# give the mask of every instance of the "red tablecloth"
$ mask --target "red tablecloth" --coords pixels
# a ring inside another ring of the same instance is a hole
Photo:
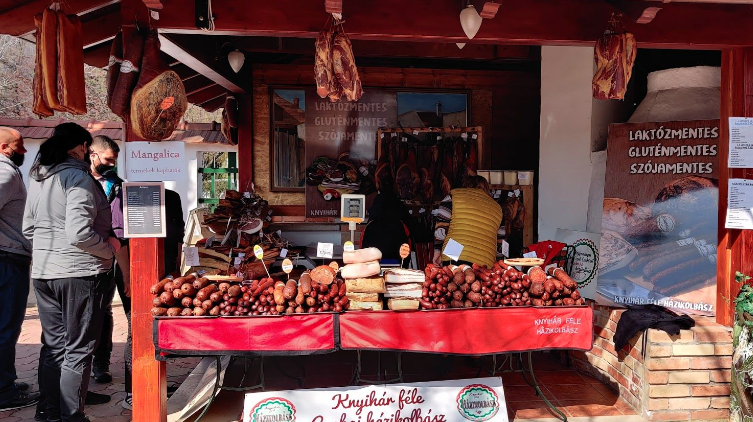
[[[340,344],[341,349],[388,350],[435,353],[476,355],[551,349],[566,349],[591,350],[593,342],[592,310],[588,307],[572,307],[522,308],[510,307],[505,308],[456,309],[439,311],[375,312],[348,312],[339,316]]]
[[[336,313],[322,313],[280,317],[190,317],[156,318],[154,324],[154,342],[157,354],[191,355],[244,354],[310,354],[331,352],[337,350],[336,343]]]
[[[269,355],[326,353],[340,349],[381,350],[476,355],[551,349],[591,350],[593,340],[592,310],[587,307],[520,308],[461,309],[437,311],[356,311],[339,314],[334,313],[269,317],[156,317],[154,324],[154,343],[158,355],[232,355],[255,354]]]

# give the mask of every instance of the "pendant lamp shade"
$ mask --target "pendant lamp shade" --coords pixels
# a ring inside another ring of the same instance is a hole
[[[460,12],[460,19],[461,25],[466,35],[469,39],[473,39],[479,30],[482,22],[482,18],[478,13],[473,5],[469,4]]]
[[[228,54],[228,61],[232,70],[237,74],[243,66],[245,59],[245,55],[237,49]]]

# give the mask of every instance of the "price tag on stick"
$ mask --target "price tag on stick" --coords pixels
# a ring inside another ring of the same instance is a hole
[[[355,250],[353,242],[349,241],[346,241],[343,246],[343,250],[346,252],[352,252]]]
[[[185,265],[190,267],[193,266],[200,266],[200,259],[198,253],[198,247],[192,246],[185,246],[183,249],[185,260]]]
[[[293,264],[291,260],[287,258],[283,260],[282,265],[282,269],[287,275],[289,281],[290,275],[291,271],[292,273],[293,268]]]
[[[270,277],[271,277],[266,266],[263,259],[264,253],[264,252],[260,245],[255,245],[253,249],[255,257],[260,260],[269,278]]]
[[[401,245],[399,250],[399,254],[401,258],[401,267],[404,267],[405,261],[405,260],[410,254],[410,246],[406,243],[405,243]]]
[[[317,257],[321,258],[325,258],[332,259],[333,257],[333,244],[331,243],[325,243],[319,242],[317,245]]]

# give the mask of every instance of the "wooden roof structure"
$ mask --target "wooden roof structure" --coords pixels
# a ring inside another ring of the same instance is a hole
[[[79,15],[83,23],[85,62],[96,67],[107,67],[111,43],[121,25],[139,24],[159,28],[165,60],[184,82],[189,101],[209,111],[221,108],[228,93],[251,92],[251,67],[254,63],[313,64],[313,40],[329,18],[328,11],[342,11],[360,65],[369,65],[371,58],[418,60],[430,66],[438,61],[452,61],[458,66],[494,67],[518,65],[537,58],[536,53],[529,45],[592,45],[605,30],[613,13],[620,13],[626,29],[634,33],[640,47],[717,49],[753,45],[753,34],[747,28],[753,19],[753,0],[691,0],[659,1],[633,0],[551,0],[507,2],[474,0],[475,7],[486,18],[474,40],[468,40],[461,29],[458,17],[460,6],[455,0],[382,0],[378,2],[331,0],[278,0],[274,2],[250,2],[243,0],[223,0],[212,5],[214,30],[207,33],[206,0],[69,0],[63,3],[67,12]],[[34,41],[33,16],[49,5],[49,0],[0,0],[0,32]],[[245,52],[246,64],[237,75],[230,68],[225,56],[235,48]],[[460,50],[454,43],[468,43]]]

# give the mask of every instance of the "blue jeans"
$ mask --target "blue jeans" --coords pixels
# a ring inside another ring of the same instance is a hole
[[[19,393],[13,382],[17,379],[15,367],[15,347],[20,334],[25,312],[29,292],[30,274],[29,259],[18,255],[0,252],[0,404],[15,399]]]

